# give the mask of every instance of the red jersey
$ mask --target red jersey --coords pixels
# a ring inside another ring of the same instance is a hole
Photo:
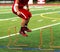
[[[25,7],[23,6],[27,5],[29,0],[19,0],[18,6],[21,7]],[[15,1],[17,0],[14,0],[14,5],[15,3]]]

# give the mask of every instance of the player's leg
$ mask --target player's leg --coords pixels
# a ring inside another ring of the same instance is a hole
[[[25,32],[26,27],[25,26],[25,25],[27,21],[28,20],[25,20],[24,16],[22,14],[20,15],[19,16],[20,17],[22,18],[21,27],[20,31],[18,32],[24,36],[28,36]],[[17,13],[15,11],[13,6],[12,11],[12,12],[18,16]],[[22,11],[22,10],[21,9],[21,11]]]
[[[22,16],[21,17],[25,19],[25,22],[24,27],[25,25],[24,29],[25,31],[30,32],[32,31],[28,28],[28,24],[29,22],[31,17],[31,13],[28,11],[24,9],[20,9],[20,12],[22,12]],[[22,19],[21,27],[23,23],[24,23]]]
[[[31,32],[31,30],[27,28],[27,27],[29,20],[28,18],[28,20],[22,19],[21,26],[21,28],[19,33],[23,35],[24,36],[28,36],[25,32],[25,31],[30,32]]]
[[[27,11],[28,17],[29,17],[25,25],[26,27],[26,31],[28,32],[30,32],[33,31],[28,28],[28,24],[32,15],[29,11]]]
[[[18,32],[24,36],[29,36],[25,33],[26,29],[25,24],[26,24],[27,20],[23,19],[22,18],[21,27],[20,32]]]
[[[20,31],[18,32],[24,36],[29,36],[24,32],[30,30],[25,26],[28,25],[31,15],[28,11],[24,9],[20,9],[21,14],[19,15],[18,16],[22,18],[21,27]],[[13,8],[13,14],[14,12],[17,16],[17,14],[14,10]]]
[[[26,22],[25,26],[26,28],[27,33],[28,32],[32,32],[33,31],[28,28],[28,24],[30,20],[30,17]]]

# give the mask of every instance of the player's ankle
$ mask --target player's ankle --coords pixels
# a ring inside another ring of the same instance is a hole
[[[21,31],[25,31],[26,27],[21,27]]]

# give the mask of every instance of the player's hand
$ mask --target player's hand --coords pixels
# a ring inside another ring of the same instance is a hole
[[[18,10],[17,15],[20,15],[22,13],[19,11]]]
[[[28,9],[27,9],[28,11],[30,10]]]

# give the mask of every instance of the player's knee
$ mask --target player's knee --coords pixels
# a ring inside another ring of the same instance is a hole
[[[23,19],[28,20],[32,17],[28,17]]]
[[[31,18],[32,16],[32,14],[30,12],[28,15],[28,18]]]
[[[31,18],[28,17],[26,18],[25,19],[25,20],[29,20]]]
[[[31,14],[27,14],[25,20],[29,20],[32,16]]]

